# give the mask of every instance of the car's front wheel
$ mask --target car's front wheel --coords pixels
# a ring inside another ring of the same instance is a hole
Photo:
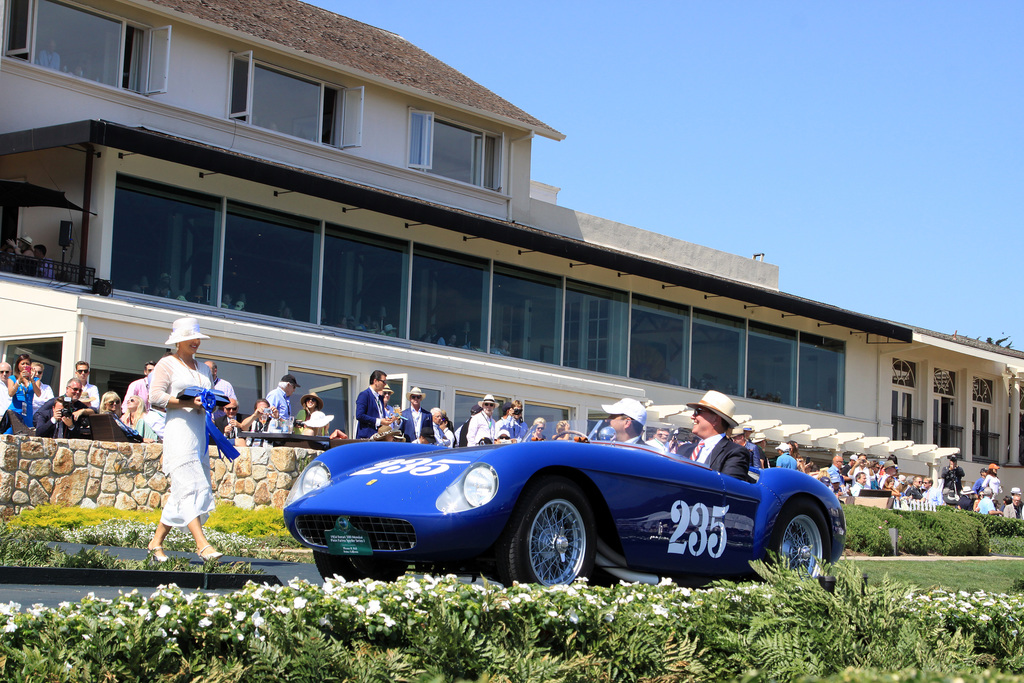
[[[348,556],[334,555],[318,551],[313,552],[315,564],[322,577],[326,579],[338,575],[352,581],[367,578],[384,581],[391,581],[404,574],[407,568],[406,564],[390,560],[381,559],[371,556]]]
[[[777,553],[782,563],[792,569],[803,571],[813,577],[823,574],[824,564],[831,555],[831,541],[823,514],[818,508],[805,501],[793,501],[782,510],[773,529],[769,549]]]
[[[570,583],[580,577],[589,577],[594,565],[596,532],[594,518],[585,495],[576,483],[561,477],[550,477],[533,482],[525,488],[508,523],[497,544],[497,567],[500,580],[509,586],[513,581],[549,585]]]

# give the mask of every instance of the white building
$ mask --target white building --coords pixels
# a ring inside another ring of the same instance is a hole
[[[397,395],[416,384],[458,421],[483,393],[521,398],[529,417],[584,418],[606,400],[629,395],[676,406],[714,388],[735,396],[740,413],[813,429],[960,448],[969,459],[1019,464],[1021,353],[836,308],[778,291],[778,267],[558,207],[557,189],[530,181],[531,145],[536,136],[559,140],[562,134],[394,34],[291,0],[90,0],[7,0],[0,68],[0,178],[62,191],[82,211],[29,198],[25,187],[10,186],[0,225],[3,239],[28,236],[50,247],[48,258],[71,265],[49,271],[5,255],[0,271],[0,351],[7,360],[26,350],[47,364],[47,380],[56,387],[71,377],[76,359],[89,359],[99,388],[122,391],[147,361],[159,358],[172,319],[195,314],[212,338],[200,350],[237,389],[243,411],[288,371],[322,395],[337,426],[352,429],[352,403],[374,369],[386,370]],[[924,468],[943,452],[921,447],[895,451]],[[60,255],[61,223],[70,221],[71,245]],[[896,449],[872,442],[856,444],[879,455]]]

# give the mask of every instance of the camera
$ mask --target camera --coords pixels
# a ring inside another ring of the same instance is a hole
[[[61,411],[61,418],[65,418],[65,417],[69,418],[73,417],[73,409],[70,407],[63,407]]]
[[[513,414],[517,416],[522,414],[523,410],[520,408],[514,408],[513,410]]]

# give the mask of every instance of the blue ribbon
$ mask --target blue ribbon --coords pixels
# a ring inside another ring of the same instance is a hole
[[[214,442],[221,456],[233,462],[239,455],[239,453],[233,444],[229,442],[225,435],[218,429],[214,423],[212,415],[216,408],[216,396],[213,391],[206,389],[199,389],[197,396],[200,400],[205,411],[206,419],[206,430],[207,434]]]

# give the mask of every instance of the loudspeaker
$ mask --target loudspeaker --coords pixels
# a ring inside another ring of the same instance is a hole
[[[73,224],[72,221],[60,221],[60,226],[58,242],[60,247],[66,247],[71,246],[73,242],[72,231]]]
[[[112,292],[112,285],[111,280],[95,279],[92,288],[92,293],[101,296],[111,296]]]

